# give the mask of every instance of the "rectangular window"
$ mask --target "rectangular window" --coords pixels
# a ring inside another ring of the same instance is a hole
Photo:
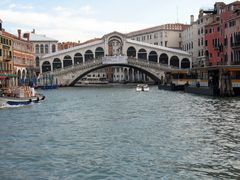
[[[209,41],[205,40],[205,46],[208,46],[208,42]]]
[[[0,56],[2,56],[2,49],[0,49]]]

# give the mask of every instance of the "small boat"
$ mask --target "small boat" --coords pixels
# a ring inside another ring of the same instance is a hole
[[[1,106],[8,105],[12,106],[15,105],[13,106],[18,105],[27,105],[31,104],[33,100],[30,98],[22,98],[6,97],[0,97],[0,104]]]
[[[149,91],[149,86],[146,84],[138,84],[136,88],[137,93],[138,92],[143,91]]]
[[[149,86],[146,84],[144,84],[143,89],[143,91],[149,91]]]
[[[45,99],[45,96],[41,94],[35,93],[35,92],[34,88],[31,88],[31,93],[29,93],[30,91],[29,87],[24,89],[18,89],[18,93],[8,93],[4,94],[4,92],[0,97],[0,107],[13,106],[24,105],[28,105],[32,103],[38,103],[40,101]],[[28,96],[25,96],[26,93],[28,93]]]

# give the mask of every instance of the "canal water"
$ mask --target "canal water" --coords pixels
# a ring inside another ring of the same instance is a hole
[[[46,100],[39,104],[16,108],[0,109],[0,179],[110,179],[199,179],[236,179],[240,177],[240,98],[212,98],[176,92],[163,91],[154,86],[150,88],[150,92],[135,92],[134,87],[118,87],[86,88],[64,88],[56,90],[42,91],[46,96]]]

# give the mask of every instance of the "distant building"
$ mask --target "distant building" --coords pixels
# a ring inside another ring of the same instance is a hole
[[[2,26],[2,22],[0,18],[0,88],[3,87],[8,87],[13,85],[13,79],[8,79],[13,76],[14,76],[13,59],[13,41],[11,37],[7,36],[7,33],[6,35],[5,31]]]
[[[182,49],[188,52],[192,55],[193,66],[197,66],[198,61],[197,63],[198,51],[197,49],[198,45],[198,35],[197,33],[198,25],[196,21],[194,21],[194,17],[195,16],[191,15],[190,24],[190,26],[185,29],[182,33]]]
[[[21,30],[18,30],[18,36],[12,34],[5,31],[2,33],[6,36],[11,38],[13,42],[13,55],[14,71],[16,72],[17,76],[18,79],[16,80],[14,84],[17,85],[22,85],[27,83],[30,81],[32,81],[32,79],[35,75],[34,68],[33,70],[34,64],[34,56],[33,45],[29,40],[29,38],[26,40],[22,38],[21,37]]]
[[[209,65],[239,64],[240,58],[240,53],[238,45],[237,46],[240,37],[239,24],[239,18],[240,4],[239,0],[229,4],[222,3],[224,2],[219,2],[215,3],[213,11],[202,11],[208,14],[207,16],[211,17],[212,22],[205,26],[205,36],[206,46],[205,53],[207,61]]]
[[[40,34],[36,34],[35,29],[33,31],[29,33],[25,33],[23,34],[23,38],[27,39],[29,35],[29,41],[33,44],[35,56],[35,62],[34,64],[35,70],[37,74],[38,75],[40,71],[39,65],[39,61],[41,58],[43,56],[50,53],[54,53],[54,52],[58,51],[58,40],[56,40],[52,38],[47,37],[46,35]]]
[[[200,9],[197,22],[197,41],[198,42],[197,45],[196,49],[198,53],[197,57],[197,61],[195,62],[195,66],[206,66],[208,63],[208,59],[206,57],[205,53],[206,49],[205,38],[205,26],[213,21],[213,16],[211,15],[204,14],[204,11]]]
[[[166,24],[158,26],[140,30],[128,33],[127,36],[127,37],[132,39],[135,40],[152,44],[162,46],[171,48],[180,49],[182,48],[182,43],[181,45],[182,39],[181,34],[185,29],[189,27],[189,25],[185,24],[176,23],[174,24]]]
[[[235,10],[229,18],[229,19],[225,21],[225,26],[226,26],[225,30],[224,43],[224,61],[228,63],[226,64],[233,65],[240,65],[240,24],[240,7],[239,9],[235,9]]]

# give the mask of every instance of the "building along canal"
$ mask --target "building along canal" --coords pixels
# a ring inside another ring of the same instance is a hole
[[[239,98],[214,98],[189,94],[181,92],[175,92],[158,90],[156,86],[150,87],[150,92],[136,92],[135,87],[118,86],[114,87],[92,88],[88,87],[84,88],[74,87],[55,90],[45,91],[46,100],[38,104],[16,108],[0,109],[0,179],[162,179],[237,179],[240,175],[239,153],[240,145],[240,130]]]

